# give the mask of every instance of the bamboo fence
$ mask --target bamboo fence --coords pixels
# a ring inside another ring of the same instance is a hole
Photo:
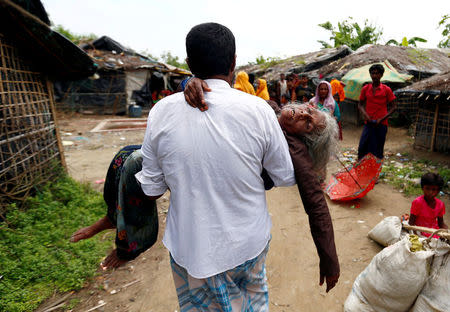
[[[64,160],[58,133],[56,127],[52,84],[44,74],[35,69],[27,58],[23,56],[15,45],[0,33],[0,221],[6,210],[6,204],[11,201],[23,201],[30,193],[36,185],[52,179],[59,172]]]
[[[416,122],[415,141],[414,146],[425,148],[431,151],[436,151],[446,153],[450,153],[450,146],[449,142],[450,134],[450,101],[446,100],[444,96],[440,96],[437,100],[433,100],[436,96],[430,96],[430,100],[423,103],[423,105],[419,105]]]

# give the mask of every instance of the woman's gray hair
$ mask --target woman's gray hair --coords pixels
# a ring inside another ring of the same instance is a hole
[[[313,169],[316,171],[326,167],[327,164],[331,157],[337,154],[339,145],[338,141],[339,133],[337,122],[333,116],[329,112],[317,110],[324,118],[324,127],[315,129],[312,133],[306,134],[300,134],[307,147],[313,162]],[[295,103],[291,103],[284,106],[283,109],[296,107],[306,104]]]
[[[326,167],[327,164],[331,157],[336,155],[338,151],[339,142],[338,144],[339,132],[337,122],[331,114],[323,111],[319,111],[324,117],[324,127],[316,130],[309,134],[303,134],[304,141],[308,148],[308,151],[313,161],[313,166],[316,171]]]

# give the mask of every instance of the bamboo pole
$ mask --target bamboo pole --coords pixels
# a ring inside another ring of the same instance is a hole
[[[433,152],[434,150],[435,141],[436,137],[437,123],[438,119],[439,107],[439,101],[437,101],[436,104],[435,114],[434,117],[432,135],[430,147],[430,152]]]
[[[419,231],[429,233],[435,233],[438,229],[429,228],[420,226],[410,225],[402,224],[402,227],[407,230]],[[450,233],[448,229],[439,229],[439,231],[436,235],[440,236],[446,239],[450,240]]]
[[[49,98],[50,106],[53,113],[53,117],[55,128],[55,132],[57,140],[58,148],[59,150],[61,163],[66,172],[67,172],[67,165],[65,160],[64,151],[60,135],[60,131],[57,120],[56,113],[56,107],[54,102],[53,83],[47,78],[46,77],[47,83],[47,87]]]

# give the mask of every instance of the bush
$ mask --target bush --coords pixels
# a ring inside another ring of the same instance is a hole
[[[101,240],[100,236],[74,244],[69,242],[70,235],[79,228],[89,225],[105,215],[106,206],[100,193],[93,191],[89,186],[78,183],[66,176],[56,182],[50,183],[37,192],[35,196],[27,199],[22,210],[13,204],[8,208],[8,214],[5,221],[0,224],[0,311],[32,311],[45,299],[52,295],[56,290],[61,292],[80,289],[88,278],[94,275],[98,267],[100,260],[111,246],[111,240]]]

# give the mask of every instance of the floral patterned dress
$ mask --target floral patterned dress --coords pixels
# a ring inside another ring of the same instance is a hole
[[[149,248],[156,242],[158,233],[158,218],[156,201],[149,199],[143,192],[138,182],[135,178],[135,174],[141,170],[142,166],[142,155],[140,151],[141,145],[131,145],[123,148],[115,155],[109,167],[105,181],[104,194],[104,199],[108,207],[107,215],[112,224],[116,225],[116,240],[117,254],[120,259],[127,260],[133,259]]]

